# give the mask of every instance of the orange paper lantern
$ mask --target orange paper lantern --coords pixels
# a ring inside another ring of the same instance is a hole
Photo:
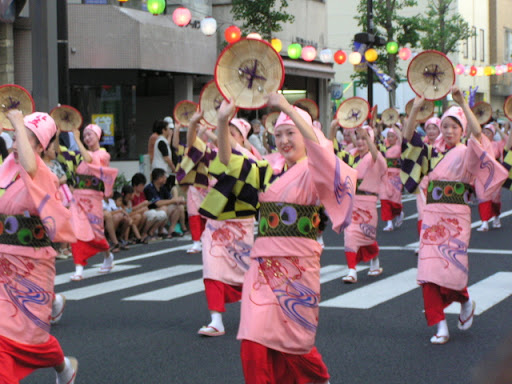
[[[237,26],[233,25],[226,29],[224,33],[225,39],[228,43],[234,43],[240,40],[241,36],[241,30]]]

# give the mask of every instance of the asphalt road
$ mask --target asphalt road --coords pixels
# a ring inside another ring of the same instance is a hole
[[[504,192],[502,228],[485,233],[473,231],[470,246],[470,293],[477,302],[477,315],[472,328],[464,333],[456,328],[458,306],[447,315],[452,340],[444,346],[432,346],[429,340],[435,330],[427,327],[422,310],[421,290],[415,285],[416,256],[413,251],[417,240],[414,199],[405,198],[405,213],[408,218],[401,228],[390,233],[381,232],[384,224],[380,223],[378,237],[384,274],[377,278],[370,278],[363,269],[356,285],[343,285],[340,279],[344,271],[343,237],[328,231],[324,234],[326,247],[322,256],[322,304],[316,344],[329,369],[332,383],[423,383],[427,384],[470,383],[473,370],[486,359],[512,330],[512,193]],[[73,261],[58,261],[56,291],[65,293],[69,300],[62,321],[51,330],[59,340],[66,354],[76,356],[80,365],[76,384],[129,383],[180,383],[193,384],[216,383],[244,383],[239,357],[239,343],[236,339],[240,307],[239,303],[229,305],[224,318],[227,335],[215,338],[200,337],[195,332],[210,321],[201,281],[201,255],[186,255],[185,249],[190,242],[183,239],[160,241],[116,254],[116,267],[110,275],[98,275],[94,264],[102,262],[100,255],[93,258],[89,272],[91,276],[80,282],[69,282],[68,277],[73,270]],[[38,371],[22,382],[35,384],[54,382],[54,373],[47,369]],[[479,220],[474,206],[472,219],[474,223]]]

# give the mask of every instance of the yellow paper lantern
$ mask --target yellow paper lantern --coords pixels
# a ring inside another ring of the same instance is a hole
[[[358,52],[354,52],[350,53],[348,58],[350,63],[353,65],[357,65],[361,63],[362,57],[362,55]]]
[[[376,50],[372,48],[369,49],[365,51],[365,59],[369,62],[374,62],[377,60],[378,56],[378,54]]]
[[[281,40],[277,38],[273,38],[271,41],[271,44],[275,51],[279,53],[282,49],[282,44]]]
[[[490,66],[486,66],[484,69],[484,74],[485,76],[489,76],[492,75],[492,67]]]

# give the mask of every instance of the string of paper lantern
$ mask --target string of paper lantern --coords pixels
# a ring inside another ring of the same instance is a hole
[[[344,50],[338,50],[334,52],[329,48],[325,48],[319,51],[313,46],[307,46],[303,47],[298,43],[290,43],[287,48],[288,57],[295,60],[301,58],[305,61],[309,62],[314,60],[318,57],[322,63],[334,63],[341,65],[348,60],[350,64],[357,65],[361,63],[364,57],[367,62],[375,62],[378,58],[378,52],[373,48],[369,48],[362,54],[356,51],[347,54]],[[483,76],[502,75],[506,73],[512,73],[512,63],[504,63],[506,64],[487,66],[472,66],[460,64],[455,66],[456,75]],[[397,54],[401,60],[406,61],[415,55],[410,48],[406,47],[399,48],[398,44],[394,41],[386,43],[386,49],[387,53],[392,55]],[[184,7],[179,7],[174,10],[172,16],[174,23],[181,27],[187,26],[191,20],[191,11]],[[215,34],[217,30],[217,22],[213,17],[207,16],[200,21],[200,30],[207,36],[211,36]],[[236,25],[232,25],[224,30],[224,37],[227,42],[231,44],[237,42],[242,36],[242,31]],[[147,0],[147,10],[154,15],[158,15],[164,12],[165,6],[165,0]],[[281,40],[277,38],[273,38],[270,43],[277,52],[281,52],[283,48],[283,44]],[[251,38],[262,39],[261,35],[255,33],[251,33],[246,37]],[[121,2],[126,0],[117,0]]]

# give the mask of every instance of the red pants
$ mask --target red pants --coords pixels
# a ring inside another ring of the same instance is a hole
[[[193,216],[189,216],[188,221],[189,219],[189,229],[190,227],[191,236],[193,241],[199,241],[204,230],[206,221],[204,218],[199,215],[195,215]]]
[[[41,368],[55,367],[63,363],[64,359],[64,355],[59,343],[55,337],[51,336],[47,342],[43,344],[33,345],[19,343],[13,340],[0,336],[0,384],[16,384],[35,370]]]
[[[241,357],[245,380],[246,384],[295,384],[326,383],[330,377],[321,355],[315,347],[308,353],[303,355],[295,355],[273,350],[255,342],[248,340],[242,340],[241,347]]]
[[[204,279],[205,291],[209,310],[214,311],[221,312],[225,312],[225,303],[231,303],[240,301],[241,299],[242,286],[234,286],[218,281],[210,279]]]
[[[383,221],[388,221],[393,219],[398,216],[399,216],[402,211],[403,207],[402,204],[392,202],[388,200],[381,200],[381,217]]]
[[[424,301],[425,317],[426,317],[428,326],[434,325],[445,319],[444,309],[453,302],[466,303],[469,298],[467,287],[460,291],[456,291],[451,289],[439,286],[433,283],[423,283],[422,288]]]
[[[355,269],[358,263],[362,262],[366,262],[371,260],[378,256],[379,252],[379,248],[377,242],[375,242],[371,245],[365,246],[360,247],[357,253],[353,252],[345,252],[348,268]]]
[[[95,255],[100,252],[108,251],[109,247],[108,243],[105,238],[100,241],[94,240],[88,242],[84,242],[79,240],[75,243],[71,243],[71,248],[73,256],[74,263],[79,265],[86,266],[87,264],[87,260]]]
[[[487,201],[479,204],[478,208],[479,210],[480,217],[482,221],[489,221],[492,217],[499,216],[501,212],[501,203],[496,203],[491,201]]]

